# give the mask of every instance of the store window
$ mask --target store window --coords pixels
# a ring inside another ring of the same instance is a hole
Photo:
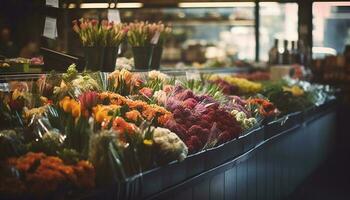
[[[346,44],[350,44],[350,2],[315,2],[313,5],[313,57],[316,58],[324,57],[326,55],[333,55],[338,54],[343,52]]]
[[[279,39],[278,47],[281,52],[283,49],[283,40],[288,40],[290,45],[292,41],[298,41],[298,7],[297,3],[287,3],[265,2],[259,3],[260,9],[260,25],[259,29],[260,37],[260,49],[259,56],[261,61],[268,61],[268,52],[274,44],[275,39]]]

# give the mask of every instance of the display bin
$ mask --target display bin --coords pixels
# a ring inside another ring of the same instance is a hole
[[[262,199],[282,199],[288,197],[302,182],[315,169],[325,160],[332,148],[332,138],[334,135],[334,126],[336,122],[335,111],[320,114],[319,118],[310,123],[306,126],[296,125],[292,126],[269,138],[243,154],[239,156],[189,179],[151,196],[144,199],[170,199],[174,200],[197,199],[237,199],[241,200]],[[319,127],[317,131],[310,131],[316,127]]]
[[[317,119],[325,112],[331,112],[336,106],[336,99],[332,99],[318,106],[314,106],[307,109],[303,112],[304,123],[309,123],[316,119]]]
[[[329,102],[327,112],[323,109],[294,113],[290,114],[281,125],[282,118],[270,123],[270,127],[261,127],[250,131],[244,136],[216,147],[190,156],[182,162],[173,162],[165,166],[162,166],[133,177],[125,184],[129,186],[111,188],[100,193],[104,199],[170,199],[174,200],[197,199],[260,199],[283,199],[293,192],[312,171],[324,161],[333,147],[333,138],[335,131],[336,116],[334,102]],[[313,117],[310,115],[315,115],[312,121],[305,123],[305,116]],[[120,189],[124,189],[123,195],[117,194]],[[265,139],[261,142],[261,135]],[[269,134],[267,138],[264,134]],[[99,194],[95,192],[95,197]]]
[[[300,126],[303,120],[303,112],[296,112],[284,116],[276,120],[270,122],[266,124],[265,131],[265,140],[270,138],[274,136],[295,126]]]

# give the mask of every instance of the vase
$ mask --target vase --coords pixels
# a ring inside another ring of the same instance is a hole
[[[158,70],[160,67],[160,63],[162,55],[163,49],[164,48],[160,45],[158,45],[154,47],[153,52],[151,64],[150,68],[156,70]]]
[[[103,65],[104,51],[104,47],[84,47],[84,52],[86,64],[85,66],[85,70],[93,71],[97,71],[100,70]]]
[[[104,55],[103,64],[101,71],[106,72],[113,72],[115,70],[117,55],[118,57],[118,52],[119,46],[115,46],[117,47],[105,47],[104,51]]]
[[[135,69],[148,70],[150,69],[152,59],[153,47],[154,46],[148,45],[150,46],[136,47],[132,47],[132,50],[134,58],[134,63]]]

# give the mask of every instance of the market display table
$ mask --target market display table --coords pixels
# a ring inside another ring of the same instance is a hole
[[[252,199],[281,199],[290,195],[302,181],[326,159],[332,149],[335,132],[336,118],[336,101],[330,101],[320,106],[301,112],[293,113],[256,129],[237,139],[214,148],[190,156],[183,162],[173,162],[167,165],[149,171],[131,178],[125,183],[95,192],[84,199],[104,198],[109,199],[177,199],[181,200],[192,199],[237,199],[241,200]]]

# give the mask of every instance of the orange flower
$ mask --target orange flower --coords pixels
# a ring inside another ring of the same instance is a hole
[[[80,161],[74,166],[73,167],[74,171],[78,178],[74,185],[76,185],[80,188],[93,188],[95,185],[95,170],[93,166],[90,162],[86,161]]]
[[[160,116],[158,119],[158,123],[162,125],[164,125],[170,120],[174,117],[173,116],[170,112],[169,114],[165,114]]]
[[[118,94],[109,92],[102,92],[104,93],[100,93],[99,95],[102,101],[103,100],[107,99],[112,103],[110,104],[119,105],[123,105],[127,100],[126,98]]]
[[[145,107],[149,105],[145,102],[140,100],[132,101],[134,100],[127,100],[126,103],[127,104],[129,108],[134,109],[139,109],[141,110]]]
[[[108,116],[108,110],[104,109],[100,108],[102,109],[97,109],[97,111],[95,111],[95,120],[100,123],[102,123],[105,119],[109,119],[112,117]]]
[[[71,101],[70,97],[65,97],[65,98],[61,100],[59,104],[60,104],[60,107],[66,112],[71,112]]]
[[[150,121],[155,117],[157,113],[155,109],[154,109],[150,106],[146,106],[143,111],[142,114],[148,121]]]
[[[101,123],[105,121],[109,121],[111,118],[111,116],[109,114],[110,111],[114,111],[120,108],[120,106],[114,105],[98,105],[94,107],[93,110],[94,117],[97,122]]]
[[[113,122],[113,126],[112,124],[113,129],[120,133],[133,133],[135,129],[131,124],[126,122],[123,118],[119,117],[116,117]]]
[[[130,120],[135,122],[139,120],[140,119],[142,119],[142,117],[140,113],[140,112],[137,111],[137,110],[133,110],[125,113],[125,117]]]
[[[79,102],[72,100],[71,103],[72,110],[71,113],[72,111],[72,115],[75,119],[76,118],[80,117],[81,113],[81,104]]]

